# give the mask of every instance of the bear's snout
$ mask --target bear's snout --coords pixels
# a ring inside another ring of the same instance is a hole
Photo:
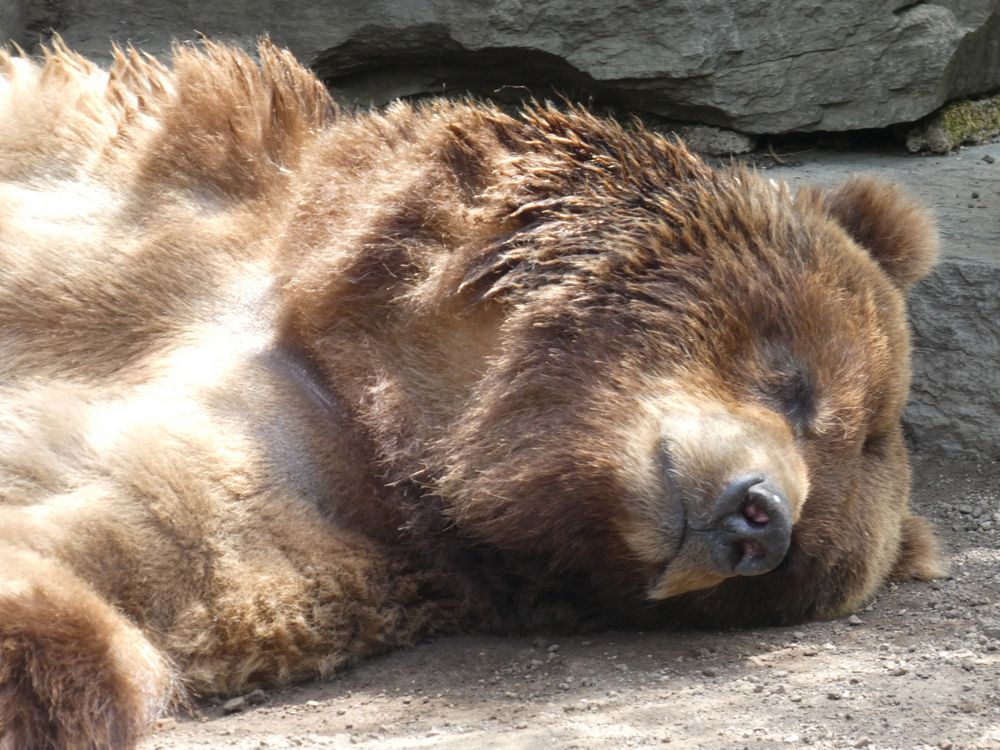
[[[626,540],[632,551],[650,563],[663,565],[662,572],[646,591],[652,599],[664,599],[720,585],[726,578],[761,575],[776,569],[786,557],[792,541],[792,529],[799,520],[809,492],[808,468],[801,447],[786,418],[765,407],[753,405],[732,406],[731,400],[709,395],[698,398],[674,396],[657,402],[651,417],[657,439],[651,452],[659,484],[650,483],[649,500],[635,506],[647,529],[659,529],[659,533],[644,532],[639,522],[626,530]]]
[[[732,481],[720,493],[712,520],[707,527],[697,530],[707,535],[708,549],[713,564],[721,575],[758,575],[774,569],[783,559],[790,545],[792,527],[791,512],[788,499],[777,486],[761,475],[751,475]]]

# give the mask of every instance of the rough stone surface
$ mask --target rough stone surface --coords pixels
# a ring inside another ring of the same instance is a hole
[[[1000,460],[1000,265],[946,259],[914,291],[909,305],[914,338],[914,369],[910,403],[907,412],[908,435],[918,451],[951,456],[982,456]]]
[[[0,5],[0,44],[9,40],[17,42],[23,41],[24,33],[24,18],[22,4],[16,0],[4,0]]]
[[[743,154],[753,151],[757,144],[757,139],[753,136],[727,129],[704,125],[677,124],[667,128],[685,141],[692,148],[702,154],[715,155]]]
[[[933,3],[904,0],[791,0],[785,3],[666,0],[623,0],[615,3],[556,0],[452,0],[381,2],[362,0],[291,0],[279,4],[257,0],[232,0],[216,3],[181,3],[170,0],[6,0],[12,7],[25,9],[21,23],[35,42],[51,26],[73,47],[92,55],[106,55],[110,41],[131,41],[150,51],[165,50],[171,38],[190,40],[199,34],[246,43],[264,31],[313,65],[347,101],[381,102],[394,96],[465,91],[547,95],[552,88],[637,110],[754,133],[870,128],[919,119],[953,98],[1000,88],[1000,0],[939,0]]]

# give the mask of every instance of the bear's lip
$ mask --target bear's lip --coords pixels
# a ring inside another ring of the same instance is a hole
[[[688,499],[675,473],[675,467],[672,455],[669,450],[661,450],[660,454],[663,465],[662,471],[666,490],[665,494],[667,501],[665,511],[664,526],[669,536],[676,536],[676,542],[668,556],[664,568],[669,567],[670,563],[679,555],[687,540],[688,528]]]

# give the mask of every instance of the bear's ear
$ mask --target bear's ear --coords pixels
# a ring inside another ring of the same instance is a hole
[[[926,209],[895,185],[872,178],[859,177],[851,179],[828,194],[824,202],[829,213],[881,266],[899,288],[905,291],[929,271],[937,255],[937,231],[933,220]]]

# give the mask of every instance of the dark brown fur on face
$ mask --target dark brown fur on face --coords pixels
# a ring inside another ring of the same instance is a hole
[[[211,44],[176,50],[170,71],[132,51],[119,53],[109,73],[58,47],[43,63],[0,57],[0,613],[0,748],[131,747],[161,713],[192,698],[325,676],[365,656],[445,632],[667,623],[743,625],[836,616],[863,605],[884,581],[934,577],[941,569],[931,530],[908,506],[909,472],[899,423],[910,378],[903,295],[933,262],[934,232],[923,211],[893,186],[861,178],[832,191],[789,191],[742,169],[713,170],[677,143],[570,108],[535,107],[516,117],[476,103],[397,104],[378,114],[340,114],[318,82],[283,52],[262,44],[259,65],[236,50]],[[726,536],[734,519],[761,537]]]

